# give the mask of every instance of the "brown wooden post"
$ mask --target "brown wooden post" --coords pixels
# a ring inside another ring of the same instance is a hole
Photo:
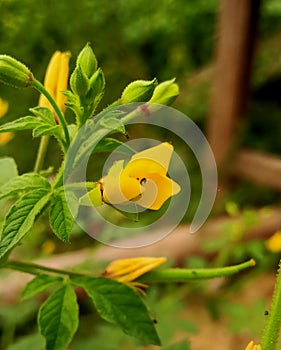
[[[252,59],[254,42],[260,0],[221,0],[219,16],[216,65],[210,107],[210,112],[207,124],[207,134],[210,145],[214,153],[219,168],[220,170],[225,161],[231,146],[234,136],[235,128],[239,117],[244,114],[247,102],[250,77],[250,70]]]
[[[257,184],[271,188],[281,192],[281,157],[276,155],[266,153],[258,151],[250,150],[240,150],[237,154],[233,162],[231,165],[231,169],[234,175],[248,180]]]

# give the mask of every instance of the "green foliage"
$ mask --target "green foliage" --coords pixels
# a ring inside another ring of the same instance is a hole
[[[77,200],[75,196],[72,192],[67,192],[65,196],[64,190],[56,191],[52,199],[52,202],[50,208],[50,224],[54,233],[62,240],[67,242],[69,241],[69,237],[73,227],[75,218],[77,214],[78,210],[78,204]],[[71,206],[71,211],[69,210]]]
[[[53,293],[44,303],[39,310],[38,319],[39,328],[41,333],[46,339],[46,350],[64,350],[70,342],[78,326],[78,306],[75,293],[71,285],[65,284]]]
[[[229,330],[234,333],[243,332],[250,332],[254,336],[258,336],[264,327],[266,319],[264,316],[265,304],[264,300],[255,300],[250,304],[244,305],[237,302],[226,302],[221,305],[223,313],[229,317]],[[249,320],[255,320],[255,322],[249,322]]]
[[[2,199],[6,197],[14,196],[18,196],[20,193],[24,193],[28,191],[37,190],[43,189],[50,190],[50,184],[45,178],[38,174],[31,173],[27,173],[20,176],[10,177],[0,188],[0,199]]]
[[[62,282],[63,280],[61,277],[42,274],[41,274],[32,279],[29,283],[27,283],[22,292],[21,297],[22,300],[28,299],[32,297],[50,287]]]
[[[0,175],[0,186],[4,185],[4,184],[18,175],[18,171],[17,166],[14,159],[12,158],[6,157],[4,158],[0,158],[0,166],[1,170]]]
[[[50,192],[45,189],[38,189],[29,192],[25,194],[16,201],[12,206],[6,216],[3,226],[1,234],[0,249],[0,259],[19,243],[19,242],[28,232],[31,228],[36,218],[46,205],[50,198]]]
[[[45,348],[45,342],[43,337],[39,334],[33,334],[28,336],[18,339],[14,344],[13,344],[8,347],[7,350],[24,350],[29,349],[44,350]]]
[[[85,290],[92,300],[100,316],[109,322],[117,325],[126,333],[142,340],[143,344],[153,344],[160,345],[160,340],[156,332],[154,323],[150,316],[146,307],[138,293],[127,285],[113,280],[101,277],[93,278],[82,277],[72,279],[73,283],[85,289]]]

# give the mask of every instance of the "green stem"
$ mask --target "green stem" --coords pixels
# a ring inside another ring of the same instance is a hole
[[[281,260],[280,260],[274,293],[273,295],[271,308],[269,312],[268,319],[264,332],[262,342],[262,349],[268,350],[272,350],[276,349],[276,347],[280,331],[281,325],[281,311],[280,313],[281,307],[281,275],[280,271],[281,267]]]
[[[62,275],[66,275],[72,277],[78,277],[85,276],[89,277],[89,275],[84,274],[70,271],[68,270],[58,269],[45,266],[33,263],[24,262],[15,260],[10,260],[4,265],[0,267],[4,268],[8,268],[19,271],[28,273],[33,275],[37,275],[41,273],[43,271],[56,274]]]
[[[65,136],[65,146],[64,144],[65,149],[66,151],[70,143],[70,139],[68,131],[67,124],[64,117],[63,113],[61,112],[54,99],[41,83],[41,82],[34,78],[31,83],[31,87],[32,86],[45,96],[49,101],[57,115],[59,121],[63,128]]]
[[[221,277],[231,275],[239,272],[247,268],[255,266],[255,261],[252,259],[248,261],[237,265],[226,267],[218,268],[196,269],[188,269],[172,268],[160,270],[155,270],[147,273],[139,278],[137,281],[145,283],[162,283],[185,282],[192,279],[208,279],[217,277]],[[69,276],[70,277],[79,277],[83,276],[90,277],[95,277],[88,274],[74,272],[67,270],[59,269],[43,266],[38,264],[19,261],[11,260],[1,267],[3,268],[8,268],[19,271],[25,272],[30,274],[37,275],[43,271],[56,274]]]
[[[128,123],[129,122],[137,117],[144,116],[148,116],[157,111],[162,107],[160,105],[145,103],[136,108],[136,109],[132,111],[123,117],[121,119],[124,124]]]
[[[137,281],[145,283],[160,283],[179,282],[183,282],[195,279],[208,279],[227,276],[235,274],[247,268],[255,266],[255,262],[252,258],[248,261],[237,265],[231,266],[218,268],[190,269],[174,268],[154,270],[140,277]]]
[[[42,168],[46,154],[47,148],[49,142],[50,136],[42,136],[41,138],[39,147],[35,164],[34,168],[34,172],[38,173]]]

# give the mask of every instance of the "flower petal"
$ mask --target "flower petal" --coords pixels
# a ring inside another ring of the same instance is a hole
[[[152,270],[166,262],[168,260],[164,257],[139,257],[135,258],[131,258],[119,259],[112,262],[108,265],[103,274],[103,276],[116,279],[123,282],[129,282],[133,281],[142,275]]]
[[[167,142],[165,142],[156,146],[137,153],[133,156],[132,157],[129,163],[127,164],[126,169],[128,168],[128,172],[135,168],[135,167],[137,163],[133,162],[137,160],[142,160],[153,161],[158,164],[158,167],[156,173],[158,173],[164,175],[166,174],[169,166],[170,161],[173,151],[173,146]],[[156,166],[155,163],[154,166]]]
[[[143,178],[146,178],[149,173],[157,173],[161,175],[165,176],[167,172],[165,168],[159,163],[156,161],[149,159],[135,159],[137,160],[130,161],[126,166],[123,171],[123,175],[135,178],[135,179],[140,180]]]
[[[52,56],[49,62],[46,72],[44,80],[44,86],[54,99],[56,98],[55,94],[57,82],[57,80],[59,72],[59,66],[60,58],[62,53],[60,51],[56,51]],[[42,107],[47,107],[51,108],[51,106],[47,98],[42,94],[41,93],[39,100],[39,106]]]
[[[55,100],[61,110],[64,112],[66,107],[65,106],[66,98],[61,92],[62,90],[66,90],[68,81],[69,69],[69,63],[70,53],[66,52],[56,51],[51,58],[46,71],[44,82],[44,86],[51,95]],[[51,104],[45,96],[41,94],[39,100],[39,107],[45,107],[52,108]]]
[[[57,79],[57,84],[55,93],[56,98],[55,99],[61,111],[64,112],[66,109],[65,103],[67,100],[66,96],[62,95],[62,91],[67,90],[69,71],[69,65],[70,53],[68,52],[63,52],[60,57],[59,68],[59,73]]]
[[[134,178],[124,175],[122,171],[123,169],[123,165],[124,161],[118,161],[111,167],[107,176],[103,178],[102,182],[103,186],[103,198],[105,202],[113,204],[117,204],[126,202],[130,200],[139,196],[142,192],[141,186],[138,180]]]
[[[167,199],[176,194],[180,191],[180,186],[170,178],[157,174],[148,174],[145,185],[143,184],[144,191],[141,197],[135,201],[137,204],[149,209],[156,210],[160,209],[161,207]]]

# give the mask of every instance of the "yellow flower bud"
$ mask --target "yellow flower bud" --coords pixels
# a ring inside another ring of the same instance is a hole
[[[15,133],[11,132],[0,133],[0,144],[1,146],[6,145],[9,141],[13,139]],[[1,118],[7,113],[9,105],[7,104],[9,103],[0,98],[0,118]]]
[[[67,89],[69,70],[69,66],[70,52],[64,52],[56,51],[52,56],[46,71],[44,82],[44,86],[48,92],[49,92],[56,102],[61,111],[64,112],[66,108],[65,106],[66,98],[62,93],[62,91]],[[45,96],[41,94],[39,101],[39,107],[47,107],[52,109],[51,104]]]

